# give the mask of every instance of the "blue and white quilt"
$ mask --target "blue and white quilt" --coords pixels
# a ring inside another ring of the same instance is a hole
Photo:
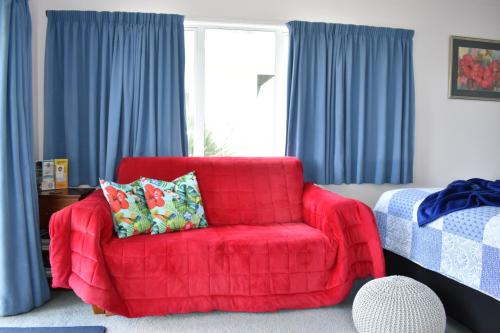
[[[463,210],[448,214],[422,227],[417,226],[417,209],[426,196],[441,189],[403,189],[385,192],[378,201],[374,210],[381,239],[384,248],[406,258],[426,268],[440,273],[468,286],[500,300],[500,207],[487,206]]]

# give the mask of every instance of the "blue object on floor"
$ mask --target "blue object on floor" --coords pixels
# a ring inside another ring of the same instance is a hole
[[[451,183],[443,190],[434,193],[426,197],[418,208],[418,225],[422,226],[435,220],[442,216],[456,211],[483,206],[493,206],[500,207],[500,180],[494,181],[490,181],[477,178],[466,180],[458,180]]]
[[[102,326],[77,326],[75,327],[24,327],[26,328],[12,327],[10,328],[6,327],[0,328],[0,333],[61,333],[104,333],[106,330],[106,328]]]

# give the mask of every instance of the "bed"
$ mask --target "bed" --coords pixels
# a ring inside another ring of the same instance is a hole
[[[433,288],[443,301],[448,314],[476,332],[499,332],[500,322],[500,207],[487,206],[459,211],[446,215],[422,227],[417,225],[417,210],[424,198],[441,189],[419,189],[413,188],[388,191],[381,196],[374,209],[380,236],[385,253],[388,274],[398,274],[411,276]]]

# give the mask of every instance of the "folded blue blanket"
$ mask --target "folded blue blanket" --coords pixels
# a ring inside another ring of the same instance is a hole
[[[438,218],[447,214],[460,210],[483,206],[496,206],[500,207],[500,180],[492,181],[476,178],[466,180],[458,180],[451,183],[443,190],[434,193],[426,197],[418,208],[418,225],[422,226],[433,221]]]

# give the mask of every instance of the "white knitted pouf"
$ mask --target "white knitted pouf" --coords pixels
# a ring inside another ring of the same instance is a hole
[[[353,303],[353,321],[358,333],[400,333],[404,332],[419,333],[445,333],[446,317],[443,305],[436,294],[427,286],[411,278],[402,276],[390,276],[373,280],[365,284],[358,292]]]

